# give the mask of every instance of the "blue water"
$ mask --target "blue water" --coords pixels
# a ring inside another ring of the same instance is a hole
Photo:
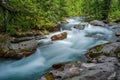
[[[63,26],[67,28],[63,30],[64,31],[53,33],[49,34],[51,35],[45,35],[48,37],[45,39],[40,40],[37,42],[44,44],[40,46],[39,46],[34,54],[26,58],[20,59],[22,60],[15,61],[1,62],[0,65],[0,80],[36,80],[41,77],[44,73],[50,70],[52,65],[58,63],[62,62],[75,61],[81,61],[85,62],[86,60],[85,56],[84,55],[87,51],[88,49],[97,45],[102,44],[109,42],[112,38],[113,37],[113,33],[110,29],[98,26],[93,26],[89,24],[84,28],[86,29],[81,30],[75,29],[73,28],[74,24],[76,25],[81,23],[80,20],[81,19],[71,18],[66,20],[69,22],[69,23]],[[50,37],[53,35],[61,33],[62,32],[67,32],[67,38],[63,40],[53,41],[50,40]],[[69,27],[68,24],[70,25],[71,24],[73,26]]]

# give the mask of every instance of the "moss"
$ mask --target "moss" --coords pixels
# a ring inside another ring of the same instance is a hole
[[[89,50],[93,50],[93,48],[96,52],[100,52],[103,48],[105,45],[109,44],[111,43],[107,43],[105,44],[99,45],[92,48]]]
[[[115,52],[116,56],[119,57],[120,57],[120,49],[117,49]]]
[[[95,58],[99,58],[100,55],[102,55],[101,51],[106,44],[110,44],[111,43],[108,43],[100,45],[94,47],[90,49],[88,53],[85,54],[86,57],[94,59]],[[107,54],[106,53],[106,55],[107,55]]]
[[[7,43],[9,39],[5,36],[7,35],[1,34],[0,35],[0,42],[5,44],[6,43]]]
[[[54,75],[51,73],[46,73],[45,76],[46,80],[55,80]]]
[[[51,33],[47,30],[44,30],[39,32],[42,36],[50,34]]]
[[[33,36],[33,33],[29,32],[16,32],[16,34],[10,36],[18,38],[23,37],[29,37]]]
[[[0,45],[0,54],[2,57],[5,53],[2,47]]]
[[[88,55],[90,56],[88,57],[93,58],[97,58],[102,54],[100,53],[93,53]]]

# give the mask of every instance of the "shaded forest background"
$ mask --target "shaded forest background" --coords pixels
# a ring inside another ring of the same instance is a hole
[[[93,20],[94,19],[102,20],[106,20],[110,21],[119,20],[120,18],[120,0],[0,0],[0,31],[3,32],[7,32],[11,34],[15,34],[18,31],[24,31],[32,29],[38,29],[42,30],[55,27],[57,22],[61,20],[63,20],[68,17],[83,16],[89,16],[93,17],[89,19]]]

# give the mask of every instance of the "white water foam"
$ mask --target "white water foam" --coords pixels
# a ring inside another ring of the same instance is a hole
[[[39,78],[42,75],[54,64],[62,62],[72,61],[81,60],[79,61],[84,61],[86,60],[84,57],[85,52],[90,48],[94,46],[108,42],[112,37],[113,32],[109,29],[97,26],[96,26],[88,25],[90,26],[86,26],[84,30],[79,30],[75,29],[69,30],[65,30],[61,32],[52,33],[52,34],[46,36],[49,38],[45,39],[39,40],[40,43],[43,43],[43,45],[38,47],[36,53],[32,55],[31,56],[14,62],[7,64],[3,65],[5,66],[0,67],[0,80],[27,80],[27,79],[31,80],[35,80]],[[67,32],[67,34],[68,34],[66,39],[62,40],[55,41],[51,41],[50,37],[56,34],[62,33],[63,32]],[[73,18],[70,22],[71,23],[75,22]]]

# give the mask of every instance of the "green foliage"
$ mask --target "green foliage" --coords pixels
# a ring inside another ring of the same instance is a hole
[[[17,31],[21,30],[24,31],[29,30],[34,28],[42,30],[44,30],[55,26],[58,21],[62,20],[62,19],[67,17],[82,16],[91,16],[95,17],[91,19],[106,19],[113,20],[120,17],[120,0],[7,0],[6,1],[5,7],[8,8],[5,10],[4,11],[2,7],[0,7],[0,27],[4,25],[5,20],[7,19],[6,23],[7,31],[13,34]],[[8,10],[12,10],[11,12]],[[5,13],[5,14],[2,13],[6,12]],[[5,19],[4,17],[5,15]]]

